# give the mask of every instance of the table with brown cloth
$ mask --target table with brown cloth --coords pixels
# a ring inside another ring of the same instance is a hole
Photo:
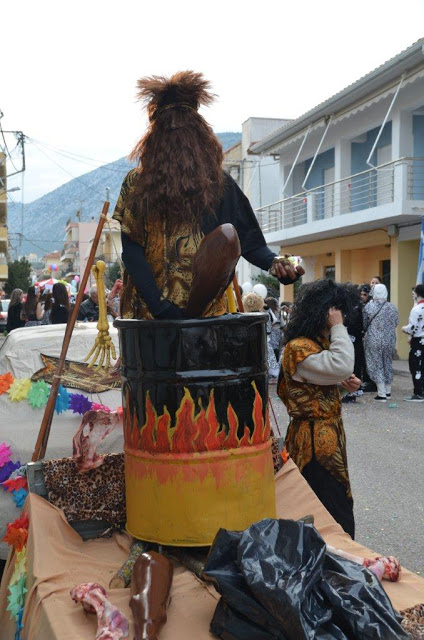
[[[61,511],[35,494],[29,494],[25,507],[29,515],[30,523],[27,551],[28,564],[27,583],[28,590],[23,621],[23,640],[94,640],[97,624],[96,615],[85,613],[81,605],[74,604],[69,594],[71,589],[82,582],[97,582],[105,587],[112,602],[126,615],[130,622],[129,638],[133,638],[134,628],[129,603],[129,589],[108,589],[109,581],[127,557],[131,541],[127,534],[115,534],[110,539],[98,539],[84,542],[66,521]],[[203,583],[181,566],[176,566],[167,623],[160,634],[161,640],[206,640],[214,637],[208,630],[219,596],[211,586]],[[316,497],[293,462],[289,461],[276,476],[277,517],[296,520],[308,514],[314,515],[316,527],[327,543],[356,555],[369,557],[377,554],[353,541],[332,518]],[[399,610],[424,602],[424,579],[404,569],[400,583],[382,582],[395,608]],[[6,610],[7,586],[13,571],[14,555],[10,553],[0,589],[0,627],[2,640],[14,640],[15,626]]]

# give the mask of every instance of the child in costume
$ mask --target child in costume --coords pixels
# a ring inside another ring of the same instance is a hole
[[[322,279],[302,286],[297,295],[292,314],[284,335],[285,343],[278,386],[278,394],[286,406],[290,419],[285,444],[286,449],[318,497],[334,518],[353,539],[355,529],[353,511],[353,503],[349,479],[346,450],[346,439],[341,414],[341,401],[338,383],[350,392],[359,389],[361,381],[353,375],[354,363],[354,348],[344,324],[344,319],[348,322],[358,302],[358,292],[352,285],[337,284],[327,279]]]

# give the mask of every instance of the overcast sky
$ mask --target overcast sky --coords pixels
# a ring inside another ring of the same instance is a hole
[[[38,142],[38,149],[30,140],[26,146],[27,164],[24,180],[24,201],[29,202],[99,165],[127,155],[145,127],[145,119],[135,98],[136,80],[144,75],[169,74],[186,68],[204,72],[219,97],[213,106],[202,112],[216,131],[240,131],[242,122],[250,116],[294,118],[337,92],[409,46],[424,35],[424,0],[404,0],[400,3],[377,0],[356,0],[350,3],[331,0],[275,1],[204,0],[195,2],[187,0],[146,2],[79,0],[67,3],[47,0],[11,2],[3,2],[0,13],[1,33],[0,109],[3,129],[19,130]],[[48,149],[45,144],[95,159],[91,165],[72,161]],[[9,180],[9,187],[22,186],[20,177],[16,182]],[[22,192],[16,191],[12,197],[19,202]]]

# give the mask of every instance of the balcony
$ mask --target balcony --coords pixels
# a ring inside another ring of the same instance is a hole
[[[6,280],[8,276],[8,270],[7,259],[5,255],[0,255],[0,279],[2,280]]]
[[[6,225],[4,224],[0,224],[0,252],[2,253],[6,253],[8,249],[8,230]]]
[[[260,226],[268,242],[288,241],[292,240],[297,242],[301,238],[305,242],[315,239],[318,233],[320,239],[339,235],[341,230],[352,226],[351,233],[378,228],[385,224],[396,224],[402,221],[417,221],[424,212],[424,158],[402,158],[315,188],[260,208],[255,211]]]
[[[72,241],[68,242],[64,242],[63,249],[61,255],[61,262],[73,261],[75,258],[78,252],[79,243],[76,241]]]

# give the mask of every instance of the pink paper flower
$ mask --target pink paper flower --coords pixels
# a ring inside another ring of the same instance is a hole
[[[96,403],[92,403],[92,405],[91,409],[97,411],[103,410],[104,411],[110,414],[111,410],[109,407],[107,407],[104,405]]]
[[[10,446],[9,446],[5,444],[7,443],[4,442],[0,443],[0,467],[2,467],[11,460],[11,453]]]

